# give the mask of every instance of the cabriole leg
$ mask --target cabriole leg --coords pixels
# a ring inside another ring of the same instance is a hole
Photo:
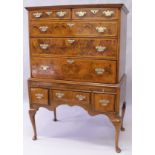
[[[112,115],[108,117],[110,118],[110,119],[115,128],[115,148],[117,153],[120,153],[121,151],[121,150],[118,143],[119,143],[119,137],[121,125],[121,118],[118,116]]]
[[[37,134],[35,120],[35,115],[38,109],[30,109],[29,112],[29,114],[31,122],[33,129],[34,134],[32,139],[35,140],[37,140]]]

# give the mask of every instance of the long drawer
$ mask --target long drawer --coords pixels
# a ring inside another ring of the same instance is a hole
[[[74,37],[78,36],[84,37],[88,36],[92,37],[96,36],[98,37],[109,36],[113,36],[113,37],[118,35],[118,26],[117,22],[111,21],[107,22],[99,21],[92,22],[80,21],[74,21],[58,22],[40,21],[34,21],[30,23],[30,36],[35,37]]]
[[[81,59],[53,58],[32,58],[31,65],[32,77],[37,78],[44,78],[62,80],[81,81],[93,82],[110,83],[116,83],[116,61],[100,60]]]
[[[112,58],[116,58],[117,56],[117,41],[118,43],[117,39],[101,39],[95,38],[97,39],[89,38],[32,38],[30,39],[30,43],[31,51],[32,55],[39,55],[37,54],[44,56],[85,56],[93,57]]]

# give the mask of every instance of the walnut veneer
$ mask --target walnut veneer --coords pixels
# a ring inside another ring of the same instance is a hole
[[[107,116],[113,124],[115,128],[115,144],[116,152],[122,152],[118,145],[120,130],[124,131],[123,124],[123,119],[126,107],[125,96],[126,82],[125,67],[126,37],[126,15],[128,11],[123,4],[99,4],[97,5],[73,5],[57,6],[35,7],[30,7],[26,8],[29,14],[29,26],[30,62],[31,76],[28,81],[30,108],[29,112],[34,132],[33,140],[37,140],[37,135],[35,121],[35,114],[40,107],[44,107],[54,112],[54,121],[57,121],[56,114],[56,107],[65,104],[72,106],[77,105],[83,108],[91,115],[103,114]]]

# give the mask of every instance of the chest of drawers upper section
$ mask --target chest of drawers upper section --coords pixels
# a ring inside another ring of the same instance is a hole
[[[121,5],[91,5],[87,6],[83,5],[81,6],[37,7],[33,8],[29,8],[29,24],[30,44],[31,66],[31,76],[34,78],[47,78],[59,80],[68,80],[86,82],[116,83],[118,83],[125,71],[125,63],[125,40],[122,39],[127,37],[125,35],[126,29],[124,31],[126,15],[125,11]]]

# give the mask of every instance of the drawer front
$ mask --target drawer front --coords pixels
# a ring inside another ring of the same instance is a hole
[[[76,22],[47,22],[43,21],[39,22],[31,22],[30,25],[30,35],[34,37],[67,37],[79,36],[83,37],[88,36],[101,36],[99,37],[106,36],[117,36],[118,32],[118,27],[117,22],[80,22],[82,21]]]
[[[113,112],[115,109],[115,95],[107,94],[93,94],[94,96],[94,103],[93,101],[94,106],[94,110],[98,112]]]
[[[71,10],[69,9],[56,10],[50,9],[46,9],[44,10],[30,11],[29,16],[31,21],[32,20],[43,20],[48,19],[46,20],[51,19],[59,19],[57,20],[64,19],[70,19],[71,17]]]
[[[38,54],[50,56],[87,56],[94,57],[113,58],[117,58],[117,39],[102,39],[84,38],[41,38],[34,38],[30,40],[31,44],[31,51],[32,55],[36,55]]]
[[[75,19],[92,19],[96,20],[94,19],[107,20],[118,19],[119,17],[119,10],[116,8],[82,8],[80,9],[73,9],[72,14],[72,18]]]
[[[33,104],[37,104],[48,105],[48,90],[47,89],[37,88],[30,88],[30,95],[31,103]]]
[[[81,81],[93,82],[110,83],[115,83],[116,81],[116,61],[101,60],[79,59],[74,59],[60,58],[62,59],[54,58],[33,58],[32,60],[32,64],[31,68],[32,72],[32,77],[37,78],[45,78],[61,80]]]
[[[60,102],[66,103],[70,103],[89,104],[90,102],[90,94],[85,92],[70,91],[58,90],[52,90],[52,98],[54,102],[58,102],[62,103]]]

